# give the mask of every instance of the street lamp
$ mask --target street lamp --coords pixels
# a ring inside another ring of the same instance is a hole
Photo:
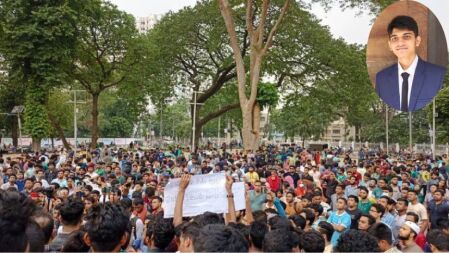
[[[197,103],[197,94],[200,93],[204,93],[200,91],[193,91],[194,95],[194,102],[190,104],[192,104],[194,108],[193,109],[193,118],[192,135],[192,143],[191,152],[195,152],[195,140],[196,122],[196,111],[197,105],[201,105],[204,103]]]

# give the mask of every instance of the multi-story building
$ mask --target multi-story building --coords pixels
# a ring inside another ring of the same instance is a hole
[[[145,33],[147,32],[154,27],[154,26],[163,16],[164,15],[155,14],[144,17],[136,17],[136,27],[140,33]]]
[[[356,135],[355,131],[355,127],[352,127],[347,124],[343,118],[339,118],[339,119],[335,121],[330,124],[322,135],[320,139],[321,141],[336,142],[354,140]]]

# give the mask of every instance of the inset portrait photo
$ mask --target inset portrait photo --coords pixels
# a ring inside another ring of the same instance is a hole
[[[404,112],[411,112],[421,109],[432,101],[442,87],[448,64],[448,52],[446,39],[441,25],[436,17],[426,6],[414,1],[399,1],[387,7],[376,19],[370,32],[367,49],[367,61],[368,73],[378,95],[386,104],[395,109]]]

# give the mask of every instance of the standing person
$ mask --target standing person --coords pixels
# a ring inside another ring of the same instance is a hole
[[[373,201],[370,200],[368,196],[369,196],[369,192],[367,188],[364,186],[359,186],[359,193],[358,195],[360,199],[359,200],[358,207],[362,213],[367,214],[369,213],[371,205],[373,204]]]
[[[332,212],[327,221],[328,222],[332,225],[335,231],[332,236],[331,241],[332,245],[335,246],[337,245],[337,242],[342,232],[343,232],[351,227],[351,216],[346,212],[347,200],[344,198],[339,198],[337,201],[337,210]]]
[[[354,176],[350,176],[349,180],[349,184],[345,187],[345,195],[347,199],[350,195],[353,195],[358,196],[358,192],[359,190],[357,184],[356,177]]]
[[[362,213],[358,208],[358,204],[359,200],[357,196],[353,195],[350,195],[347,200],[347,207],[346,211],[351,217],[351,229],[357,229],[358,225],[358,221],[362,214]]]
[[[398,239],[399,231],[402,226],[406,220],[406,215],[408,206],[408,202],[407,199],[403,198],[399,198],[397,201],[396,206],[397,216],[396,214],[395,221],[395,227],[393,228],[392,229],[393,234],[395,239]]]
[[[370,234],[377,238],[378,244],[381,251],[385,253],[401,253],[401,251],[395,246],[393,246],[392,236],[392,232],[390,228],[385,224],[381,223],[376,223],[369,231]]]
[[[386,224],[392,229],[395,227],[395,218],[390,212],[390,210],[394,204],[394,201],[387,196],[381,196],[377,203],[381,204],[385,209],[385,212],[382,217],[381,220],[382,222]]]
[[[326,221],[320,221],[317,228],[318,232],[320,232],[323,237],[324,237],[325,241],[325,248],[323,252],[324,253],[331,253],[333,248],[333,246],[330,241],[335,230],[334,229],[332,225]]]
[[[261,183],[260,181],[256,181],[254,184],[254,190],[249,191],[249,193],[251,204],[252,211],[258,211],[263,210],[263,205],[265,202],[267,198],[266,199],[266,194],[262,192],[262,188]]]
[[[13,188],[18,189],[18,187],[16,183],[16,175],[13,174],[8,177],[8,182],[2,185],[1,188],[3,190],[7,190],[12,187]]]
[[[335,193],[331,196],[331,200],[332,210],[335,211],[336,209],[337,202],[338,198],[345,197],[346,199],[344,191],[345,186],[342,184],[338,184],[335,189]]]
[[[421,248],[415,243],[415,239],[416,237],[420,232],[420,227],[415,223],[410,221],[406,221],[402,227],[400,229],[399,236],[401,248],[402,252],[423,252]]]
[[[419,203],[418,201],[418,197],[417,193],[413,190],[410,189],[407,194],[408,199],[409,201],[409,205],[407,211],[408,212],[413,212],[419,215],[419,220],[418,225],[420,226],[420,230],[423,234],[424,233],[428,227],[428,222],[429,220],[427,211],[423,204]]]
[[[435,229],[438,228],[437,223],[438,220],[445,218],[447,219],[449,214],[449,205],[447,201],[443,201],[444,194],[444,190],[439,189],[435,191],[433,195],[433,199],[429,202],[428,207],[428,212],[431,222],[431,229]]]

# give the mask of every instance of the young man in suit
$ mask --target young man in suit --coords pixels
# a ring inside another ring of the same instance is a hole
[[[376,74],[376,92],[386,104],[396,109],[404,112],[411,111],[415,111],[422,108],[430,102],[438,92],[441,89],[446,70],[445,68],[440,66],[429,63],[419,58],[416,51],[421,42],[421,38],[418,32],[418,26],[416,22],[412,17],[406,16],[396,16],[390,23],[388,27],[389,42],[388,42],[390,50],[397,56],[398,62],[382,70]]]

